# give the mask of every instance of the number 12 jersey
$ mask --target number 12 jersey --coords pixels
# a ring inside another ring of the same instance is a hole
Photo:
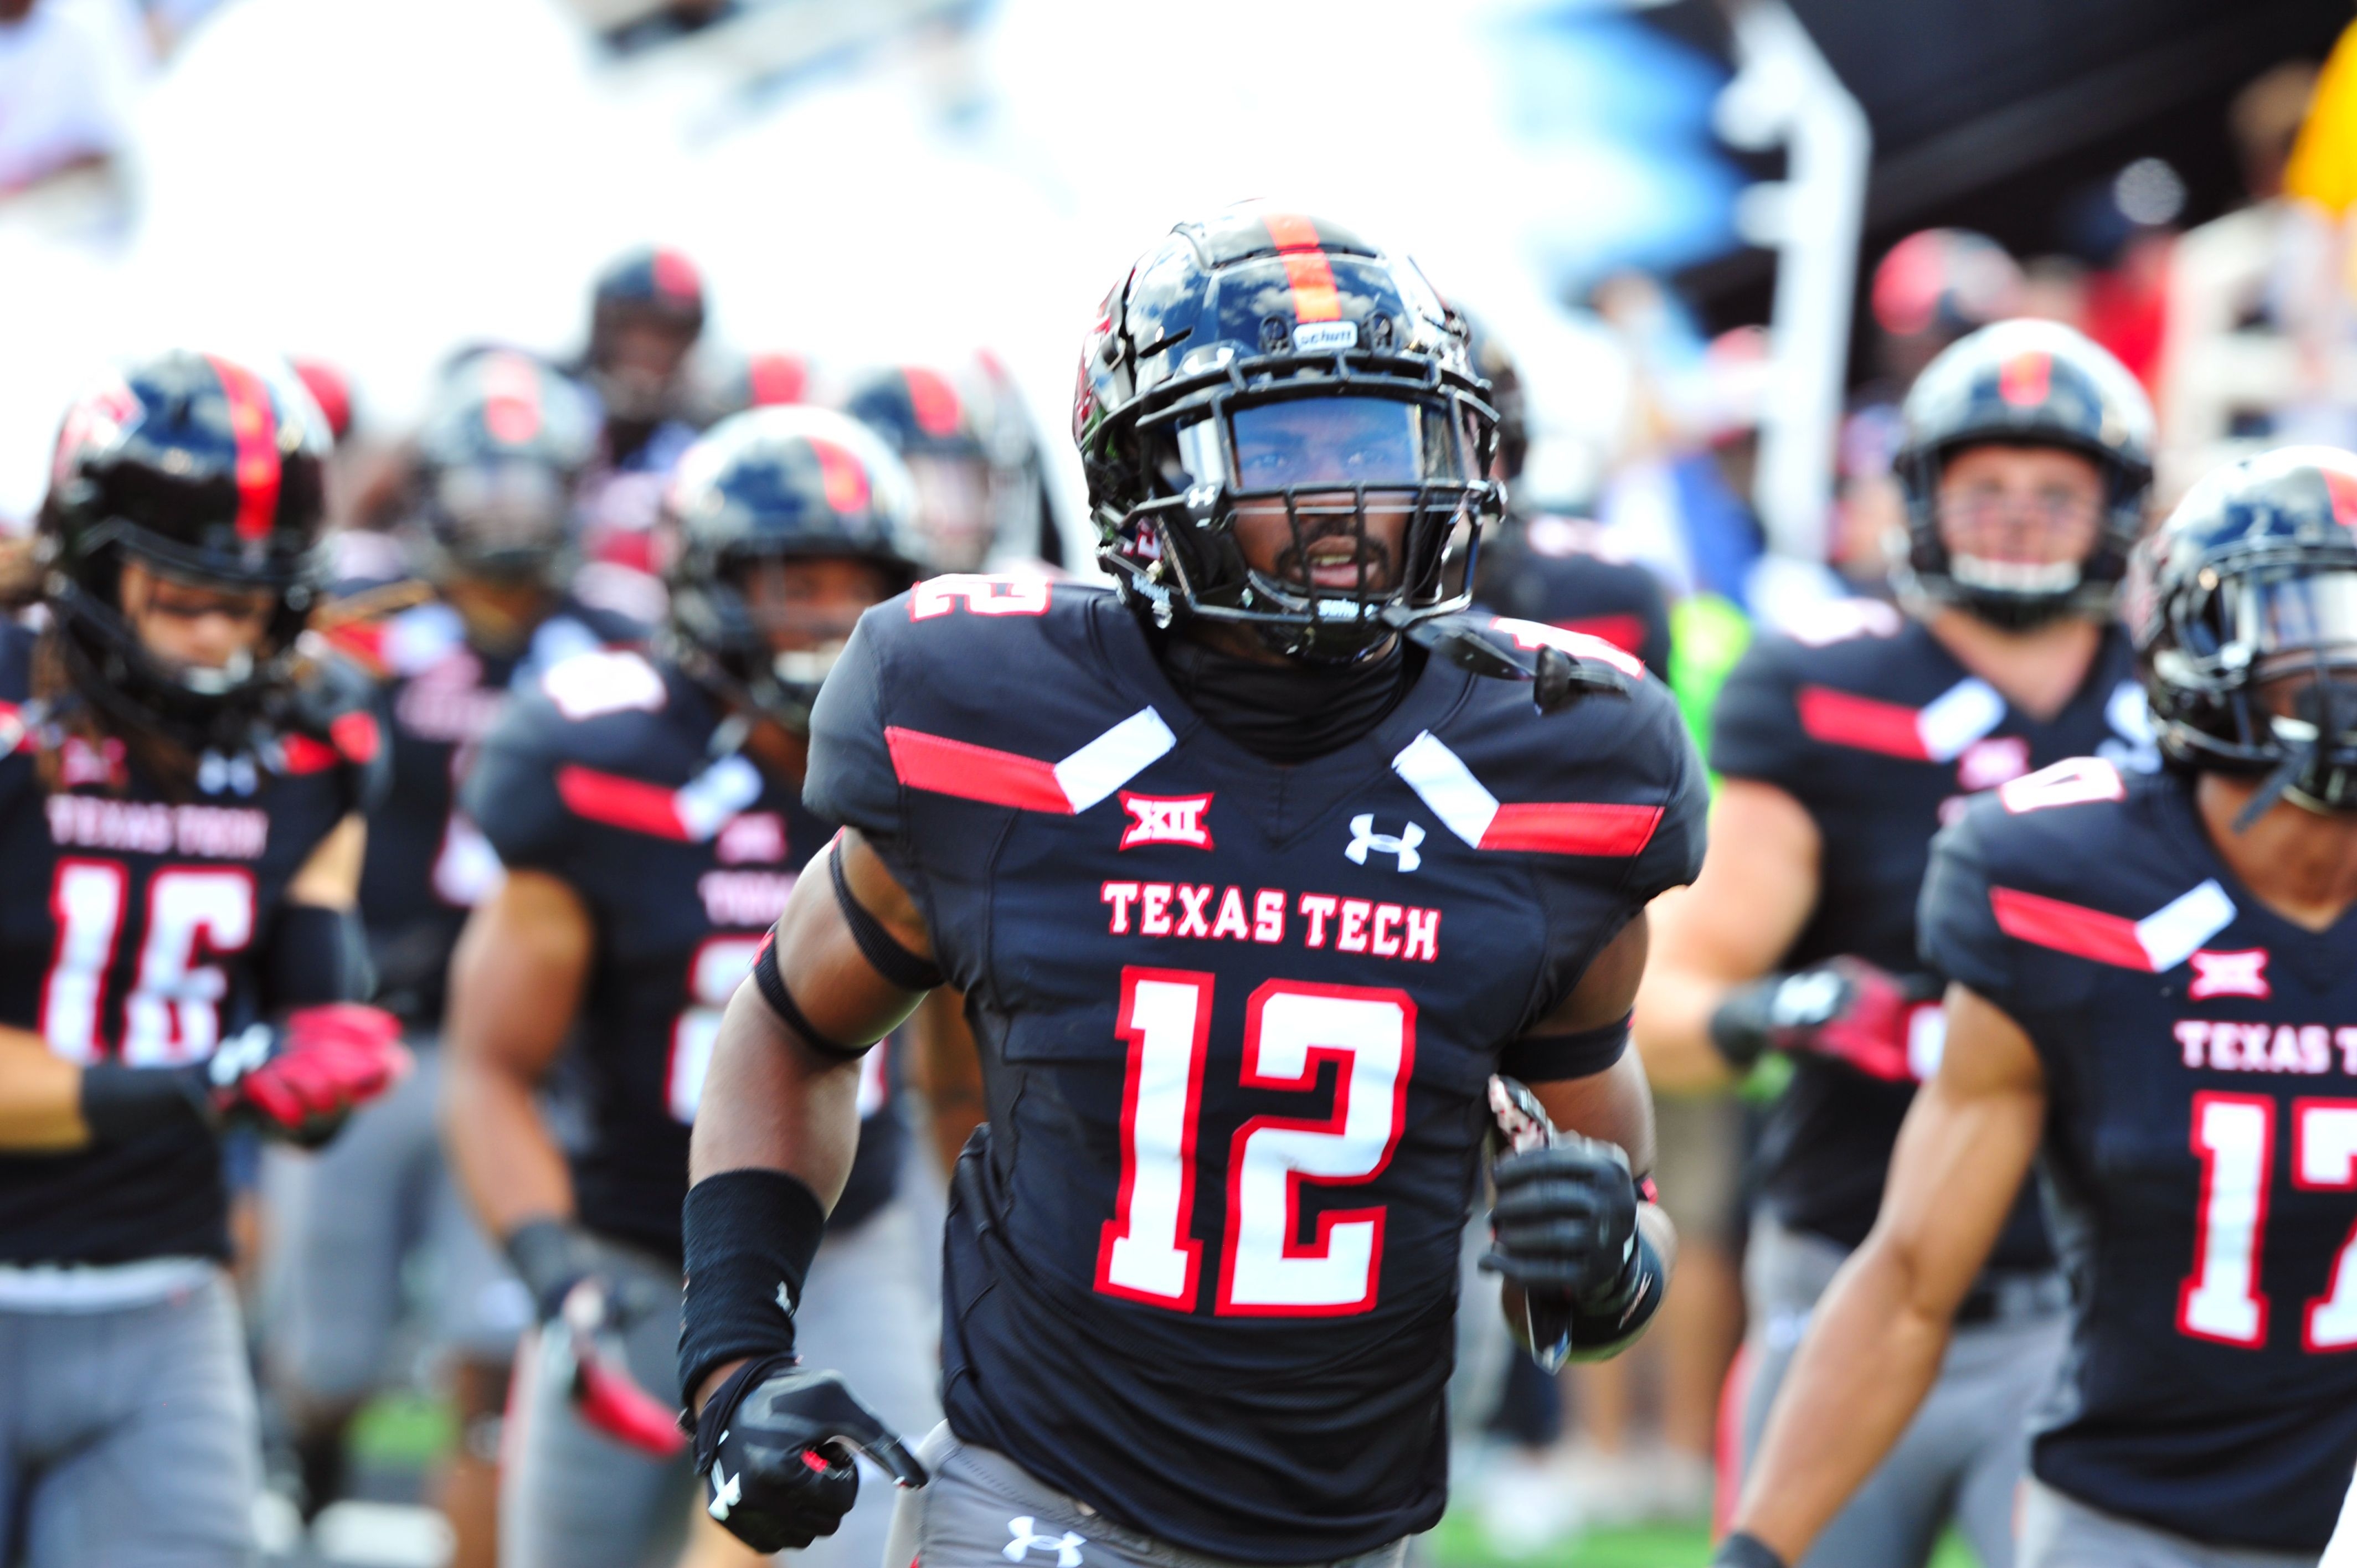
[[[1297,1563],[1363,1552],[1434,1523],[1446,1495],[1444,1410],[1461,1232],[1476,1191],[1491,1072],[1563,1078],[1601,1069],[1519,1058],[1514,1047],[1652,896],[1695,873],[1706,792],[1668,693],[1609,646],[1526,622],[1496,622],[1500,639],[1559,640],[1631,671],[1633,692],[1539,716],[1524,687],[1430,662],[1372,735],[1295,768],[1262,761],[1204,725],[1166,684],[1141,622],[1108,592],[1067,584],[939,578],[867,613],[818,703],[806,796],[814,811],[860,828],[920,905],[948,980],[965,992],[983,1059],[989,1123],[959,1164],[945,1240],[944,1391],[952,1427],[1121,1521],[1178,1546],[1242,1562]]]

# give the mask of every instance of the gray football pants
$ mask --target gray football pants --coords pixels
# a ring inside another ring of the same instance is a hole
[[[2033,1479],[2026,1486],[2018,1560],[2020,1568],[2317,1568],[2318,1555],[2210,1545],[2098,1510]]]
[[[1900,1440],[1795,1568],[1923,1568],[1946,1525],[1953,1520],[1987,1568],[2015,1568],[2014,1514],[2027,1452],[2026,1422],[2049,1385],[2064,1348],[2068,1318],[2054,1305],[1956,1328],[1937,1380]],[[1745,1348],[1750,1376],[1742,1408],[1742,1453],[1747,1473],[1759,1446],[1772,1403],[1816,1302],[1847,1254],[1831,1240],[1787,1229],[1762,1214],[1754,1223],[1745,1266],[1745,1286],[1751,1327]]]
[[[539,1345],[519,1359],[500,1503],[503,1568],[667,1568],[677,1558],[700,1487],[687,1455],[665,1462],[628,1447],[584,1424],[549,1369],[554,1348]],[[837,1369],[859,1396],[904,1435],[921,1433],[938,1419],[938,1299],[923,1288],[923,1240],[905,1200],[896,1200],[849,1232],[828,1234],[813,1262],[797,1321],[798,1351],[809,1366]],[[635,1379],[664,1402],[676,1400],[680,1277],[671,1263],[602,1242],[609,1267],[646,1284],[665,1305],[631,1326],[625,1337],[626,1359]],[[836,1533],[785,1560],[824,1568],[877,1568],[891,1520],[893,1487],[881,1472],[863,1464],[859,1502]]]
[[[901,1492],[881,1562],[889,1568],[999,1568],[1028,1563],[1036,1568],[1234,1568],[1228,1561],[1193,1552],[1109,1521],[1087,1505],[1038,1480],[1003,1453],[963,1444],[943,1422],[926,1437],[917,1453],[932,1476],[927,1487]],[[1331,1560],[1317,1568],[1401,1568],[1407,1545],[1404,1540],[1369,1552]]]
[[[83,1313],[0,1311],[0,1562],[38,1568],[244,1568],[257,1561],[252,1514],[260,1486],[259,1424],[234,1297],[224,1275],[196,1290],[142,1305]]]

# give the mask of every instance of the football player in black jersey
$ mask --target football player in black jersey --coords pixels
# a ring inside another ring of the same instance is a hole
[[[2147,717],[2112,605],[2142,517],[2152,416],[2140,389],[2105,351],[2064,327],[2019,320],[1981,329],[1944,351],[1910,389],[1900,467],[1909,497],[1910,553],[1900,608],[1862,599],[1831,605],[1819,630],[1761,638],[1747,653],[1717,703],[1711,761],[1723,777],[1711,856],[1693,892],[1657,910],[1655,958],[1636,1013],[1636,1035],[1655,1081],[1684,1090],[1723,1083],[1771,1050],[1790,1058],[1792,1081],[1767,1112],[1760,1199],[1745,1267],[1750,1320],[1741,1428],[1749,1452],[1813,1300],[1871,1225],[1900,1121],[1939,1047],[1938,988],[1914,956],[1913,908],[1932,833],[1974,795],[2068,756],[2101,753],[2131,768],[2151,766]],[[1885,1467],[1816,1543],[1810,1568],[1900,1568],[1923,1562],[1952,1515],[1991,1568],[2007,1564],[2022,1419],[2061,1347],[2062,1293],[2033,1197],[2027,1193],[1965,1309],[1941,1386]]]
[[[179,352],[145,362],[74,406],[60,435],[37,545],[47,629],[0,622],[0,1541],[34,1568],[253,1563],[259,1433],[235,1303],[221,1266],[230,1251],[220,1138],[230,1125],[311,1144],[394,1080],[404,1062],[393,1018],[352,1004],[363,968],[351,919],[370,801],[382,778],[382,737],[365,679],[299,639],[317,586],[324,426],[297,384],[219,358]]]
[[[907,1481],[888,1562],[962,1568],[1017,1563],[1392,1563],[1441,1512],[1458,1248],[1497,1103],[1528,1148],[1498,1159],[1493,1264],[1509,1280],[1511,1315],[1543,1355],[1609,1355],[1644,1326],[1665,1284],[1672,1238],[1644,1193],[1650,1101],[1624,1031],[1653,894],[1691,875],[1700,851],[1702,775],[1666,692],[1609,643],[1463,609],[1464,554],[1500,501],[1485,470],[1495,422],[1455,320],[1416,269],[1339,227],[1280,209],[1243,208],[1178,227],[1114,289],[1084,349],[1074,422],[1116,591],[1013,578],[941,577],[865,616],[813,714],[808,801],[847,823],[823,877],[804,878],[723,1023],[694,1141],[682,1361],[711,1515],[764,1551],[827,1533],[857,1489],[846,1442]],[[808,1262],[848,1169],[863,1050],[941,983],[962,990],[981,1050],[989,1115],[955,1171],[944,1253],[945,1423],[912,1457],[834,1374],[798,1362],[794,1323],[821,1295]],[[1562,1133],[1514,1110],[1498,1072],[1527,1080]]]
[[[2011,782],[1971,807],[1937,842],[1919,917],[1924,959],[1948,980],[1946,1053],[1907,1117],[1875,1230],[1820,1306],[1786,1382],[1721,1563],[1770,1564],[1796,1557],[1896,1438],[1933,1380],[1953,1322],[2006,1226],[2023,1175],[2039,1162],[2072,1292],[2071,1355],[2033,1423],[2018,1559],[2025,1568],[2276,1568],[2313,1563],[2329,1541],[2357,1435],[2357,455],[2309,446],[2246,459],[2205,478],[2137,553],[2126,603],[2169,767],[2147,777],[2081,757]]]
[[[705,326],[706,306],[703,274],[689,257],[670,247],[640,247],[615,258],[598,275],[593,287],[590,329],[585,350],[568,367],[595,394],[600,406],[601,429],[597,456],[583,481],[584,548],[592,560],[645,572],[652,567],[652,532],[670,473],[696,434],[697,411],[690,393],[689,362]]]
[[[993,390],[974,379],[924,365],[893,365],[856,377],[845,396],[843,408],[874,431],[902,458],[916,487],[918,524],[925,538],[931,564],[946,573],[981,572],[1001,552],[1003,532],[1015,551],[1028,552],[1033,542],[1010,525],[1007,487],[1017,480],[1012,463],[1002,468],[1000,447],[1007,446],[1010,457],[1028,437],[1027,432],[996,427],[1006,413],[996,407]],[[1037,509],[1036,489],[1023,499]],[[1037,532],[1037,513],[1027,521]]]
[[[410,1258],[422,1258],[432,1280],[432,1341],[446,1357],[464,1434],[438,1487],[456,1535],[457,1568],[482,1568],[495,1560],[497,1432],[514,1343],[532,1317],[522,1294],[443,1172],[436,1121],[445,972],[465,916],[500,874],[496,854],[456,802],[457,781],[511,689],[525,689],[566,657],[642,641],[645,628],[567,592],[576,561],[574,489],[597,442],[595,408],[570,381],[525,353],[495,348],[460,360],[435,390],[414,444],[408,518],[398,532],[411,571],[338,584],[329,639],[384,682],[390,718],[392,789],[371,814],[359,897],[382,1004],[401,1017],[419,1069],[320,1155],[275,1157],[264,1167],[274,1242],[267,1364],[296,1426],[308,1510],[339,1496],[344,1430],[351,1414],[386,1372]]]
[[[872,435],[841,413],[800,406],[750,411],[722,422],[684,457],[667,503],[672,607],[664,653],[587,652],[552,669],[502,716],[464,785],[461,800],[505,865],[505,878],[473,914],[452,968],[445,1115],[451,1152],[477,1209],[506,1245],[536,1305],[543,1331],[518,1380],[502,1502],[502,1562],[526,1568],[648,1568],[675,1557],[694,1484],[673,1417],[682,1208],[689,1135],[720,1014],[803,867],[834,832],[801,802],[808,715],[817,687],[862,610],[906,586],[916,572],[908,477]],[[877,1059],[852,1087],[861,1117],[856,1169],[819,1264],[842,1288],[832,1320],[810,1324],[829,1355],[866,1369],[894,1419],[915,1426],[931,1419],[931,1326],[912,1215],[894,1198],[905,1143],[885,1063]],[[584,1133],[564,1152],[539,1116],[533,1095],[570,1036],[576,1036]],[[865,1561],[877,1560],[890,1511],[880,1504],[864,1524]],[[629,1398],[611,1374],[625,1367],[662,1402]]]

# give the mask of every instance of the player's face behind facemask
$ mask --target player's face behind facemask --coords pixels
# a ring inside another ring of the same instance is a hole
[[[854,556],[759,558],[737,568],[734,579],[748,615],[769,647],[772,672],[780,685],[790,691],[813,693],[834,664],[864,610],[890,597],[902,585],[888,569],[874,561]]]
[[[654,314],[617,308],[600,332],[591,376],[611,418],[631,423],[651,424],[667,416],[678,402],[685,362],[698,334]]]
[[[2107,499],[2104,478],[2097,465],[2081,454],[2058,447],[2025,445],[1977,445],[1958,450],[1942,466],[1937,494],[1939,532],[1950,556],[1950,575],[1963,586],[2021,594],[2066,594],[2077,587],[2102,529]]]
[[[202,694],[226,692],[246,680],[264,654],[277,596],[269,589],[217,584],[168,573],[135,557],[123,561],[117,596],[123,618],[150,659],[190,692]]]
[[[996,501],[991,467],[984,457],[918,451],[907,454],[903,459],[913,483],[918,527],[929,548],[932,563],[940,573],[974,573],[983,569],[996,542]]]
[[[2244,574],[2232,585],[2231,616],[2240,641],[2251,650],[2254,703],[2278,742],[2306,753],[2308,760],[2286,790],[2287,797],[2313,810],[2357,811],[2357,570],[2329,570],[2282,575]]]
[[[1218,415],[1180,427],[1179,461],[1193,482],[1225,484],[1230,495],[1230,529],[1247,568],[1269,588],[1303,604],[1315,604],[1319,618],[1357,619],[1398,588],[1408,569],[1409,529],[1428,481],[1458,479],[1459,451],[1431,408],[1380,397],[1318,396],[1246,404],[1227,414],[1224,443]]]

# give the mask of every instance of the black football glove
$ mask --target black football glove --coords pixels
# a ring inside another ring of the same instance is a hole
[[[1772,1549],[1747,1532],[1738,1531],[1727,1536],[1721,1541],[1710,1561],[1709,1568],[1788,1568],[1785,1560]]]
[[[748,1361],[716,1389],[695,1423],[695,1469],[705,1477],[706,1512],[746,1544],[764,1553],[808,1547],[817,1537],[833,1535],[857,1498],[858,1476],[851,1450],[864,1454],[905,1487],[922,1487],[930,1475],[878,1416],[850,1392],[837,1373],[804,1369],[788,1355]]]
[[[1584,1316],[1615,1315],[1633,1301],[1641,1287],[1636,1239],[1637,1189],[1624,1152],[1618,1145],[1559,1132],[1553,1144],[1500,1155],[1492,1169],[1497,1199],[1491,1212],[1492,1245],[1480,1267],[1501,1275],[1532,1296],[1562,1301]]]
[[[1895,975],[1858,958],[1845,955],[1803,971],[1767,976],[1734,989],[1714,1013],[1707,1028],[1713,1045],[1734,1068],[1748,1069],[1768,1051],[1807,1052],[1841,1062],[1883,1081],[1906,1082],[1916,1077],[1909,1056],[1910,1026],[1914,1009],[1941,996],[1939,980],[1925,974]]]

